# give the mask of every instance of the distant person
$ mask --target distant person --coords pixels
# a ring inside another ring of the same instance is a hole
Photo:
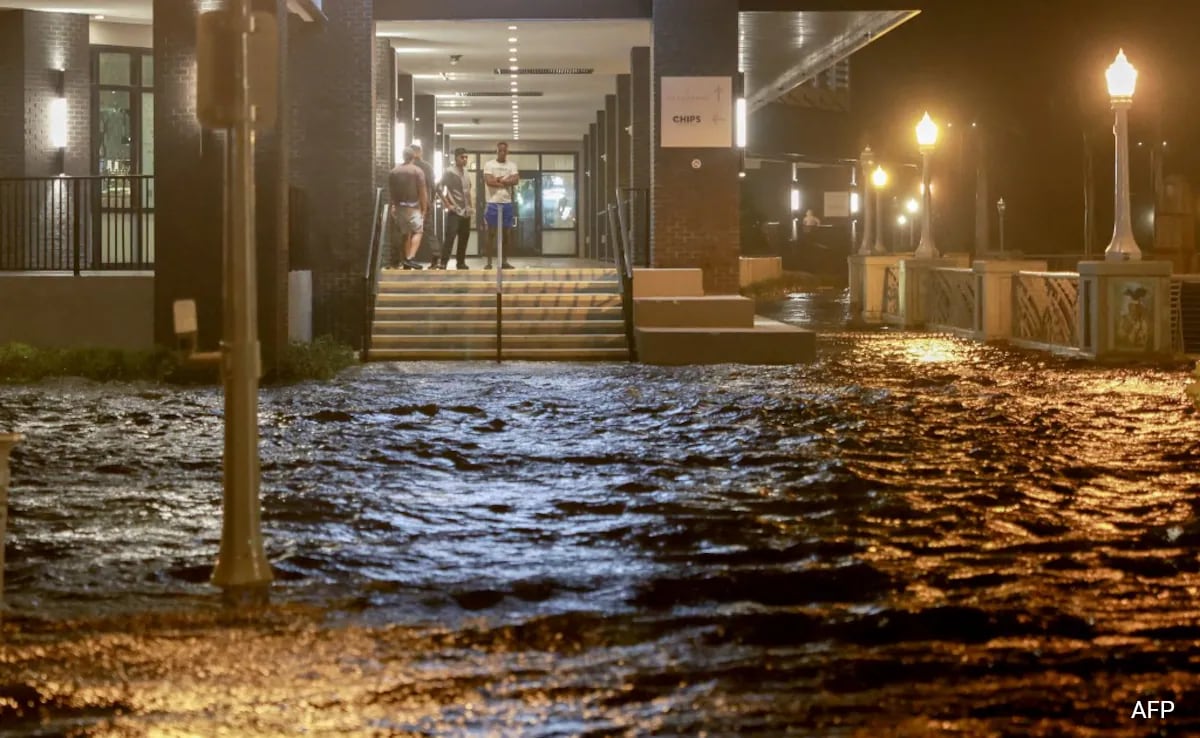
[[[485,255],[487,260],[484,269],[490,269],[496,252],[496,240],[498,229],[504,227],[503,244],[510,253],[515,243],[515,228],[516,220],[513,199],[513,189],[519,182],[519,172],[516,164],[508,160],[508,146],[506,142],[499,142],[496,147],[497,153],[496,157],[485,164],[483,170],[486,189],[486,199],[485,222],[487,226],[487,234]],[[504,258],[501,268],[506,269],[515,268]]]
[[[428,190],[422,169],[414,163],[416,152],[410,145],[403,150],[403,163],[392,170],[389,176],[389,191],[393,228],[391,268],[422,269],[421,265],[414,261],[422,239],[424,221],[423,215],[428,208]]]
[[[444,172],[442,178],[437,184],[436,191],[441,198],[445,211],[445,227],[441,255],[442,268],[448,267],[452,244],[457,240],[456,257],[456,269],[465,270],[469,268],[466,263],[466,251],[471,231],[471,222],[474,211],[475,194],[474,189],[474,177],[467,173],[468,152],[463,148],[457,148],[454,153],[454,164]]]
[[[425,178],[427,211],[422,213],[423,222],[431,226],[429,231],[424,233],[424,241],[430,246],[433,256],[430,269],[444,268],[445,265],[441,263],[439,247],[436,234],[434,212],[435,198],[434,191],[436,182],[433,168],[423,157],[421,143],[414,143],[410,145],[414,151],[414,164],[421,168]]]
[[[814,213],[812,209],[808,209],[802,220],[802,224],[806,230],[811,230],[821,225],[821,220]]]

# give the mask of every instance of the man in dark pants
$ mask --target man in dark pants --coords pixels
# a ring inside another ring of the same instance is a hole
[[[429,247],[433,256],[430,269],[444,268],[440,258],[440,249],[436,232],[434,215],[435,209],[435,180],[433,167],[424,159],[421,144],[415,142],[411,144],[415,154],[414,162],[424,173],[427,192],[428,211],[422,214],[426,225],[423,240]]]
[[[389,188],[392,230],[392,247],[391,268],[418,269],[422,267],[414,259],[421,243],[424,224],[423,213],[428,210],[427,189],[422,170],[414,163],[415,154],[411,146],[403,150],[403,163],[392,170],[389,176]]]
[[[471,230],[471,219],[474,212],[474,198],[473,175],[466,170],[468,155],[465,149],[459,147],[455,152],[454,165],[445,171],[436,189],[442,200],[445,211],[445,227],[441,255],[442,268],[448,268],[451,249],[457,239],[456,258],[456,269],[464,270],[469,268],[465,263],[466,250]]]

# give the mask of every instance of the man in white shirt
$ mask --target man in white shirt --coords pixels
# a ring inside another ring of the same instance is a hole
[[[442,200],[445,211],[445,225],[441,256],[441,268],[448,268],[452,245],[457,241],[456,258],[456,268],[462,270],[468,269],[466,262],[466,250],[471,230],[471,218],[474,213],[475,195],[473,174],[467,172],[468,154],[464,148],[457,148],[455,152],[454,165],[444,172],[441,181],[437,183],[437,190]]]
[[[515,231],[516,219],[513,198],[513,188],[519,183],[519,172],[516,164],[508,160],[508,144],[500,141],[497,145],[497,156],[485,164],[483,168],[486,196],[485,222],[487,226],[485,256],[487,260],[484,269],[492,269],[492,261],[496,252],[496,240],[498,228],[504,225],[503,244],[510,253],[515,244]],[[507,269],[515,268],[504,258],[501,267]]]

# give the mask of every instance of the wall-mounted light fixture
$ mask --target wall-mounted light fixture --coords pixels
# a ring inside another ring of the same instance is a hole
[[[49,134],[52,148],[57,149],[58,169],[60,174],[65,173],[65,150],[69,143],[68,128],[68,108],[65,96],[65,70],[53,70],[56,93],[55,98],[51,101],[49,110],[50,118]]]
[[[744,149],[747,145],[747,102],[745,96],[745,78],[744,73],[739,72],[735,78],[735,147]]]

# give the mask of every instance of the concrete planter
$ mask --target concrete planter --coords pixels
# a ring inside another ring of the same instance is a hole
[[[8,492],[10,478],[9,463],[9,454],[12,447],[24,438],[19,434],[9,433],[0,433],[0,604],[2,604],[5,565],[4,556],[4,543],[7,524]]]

